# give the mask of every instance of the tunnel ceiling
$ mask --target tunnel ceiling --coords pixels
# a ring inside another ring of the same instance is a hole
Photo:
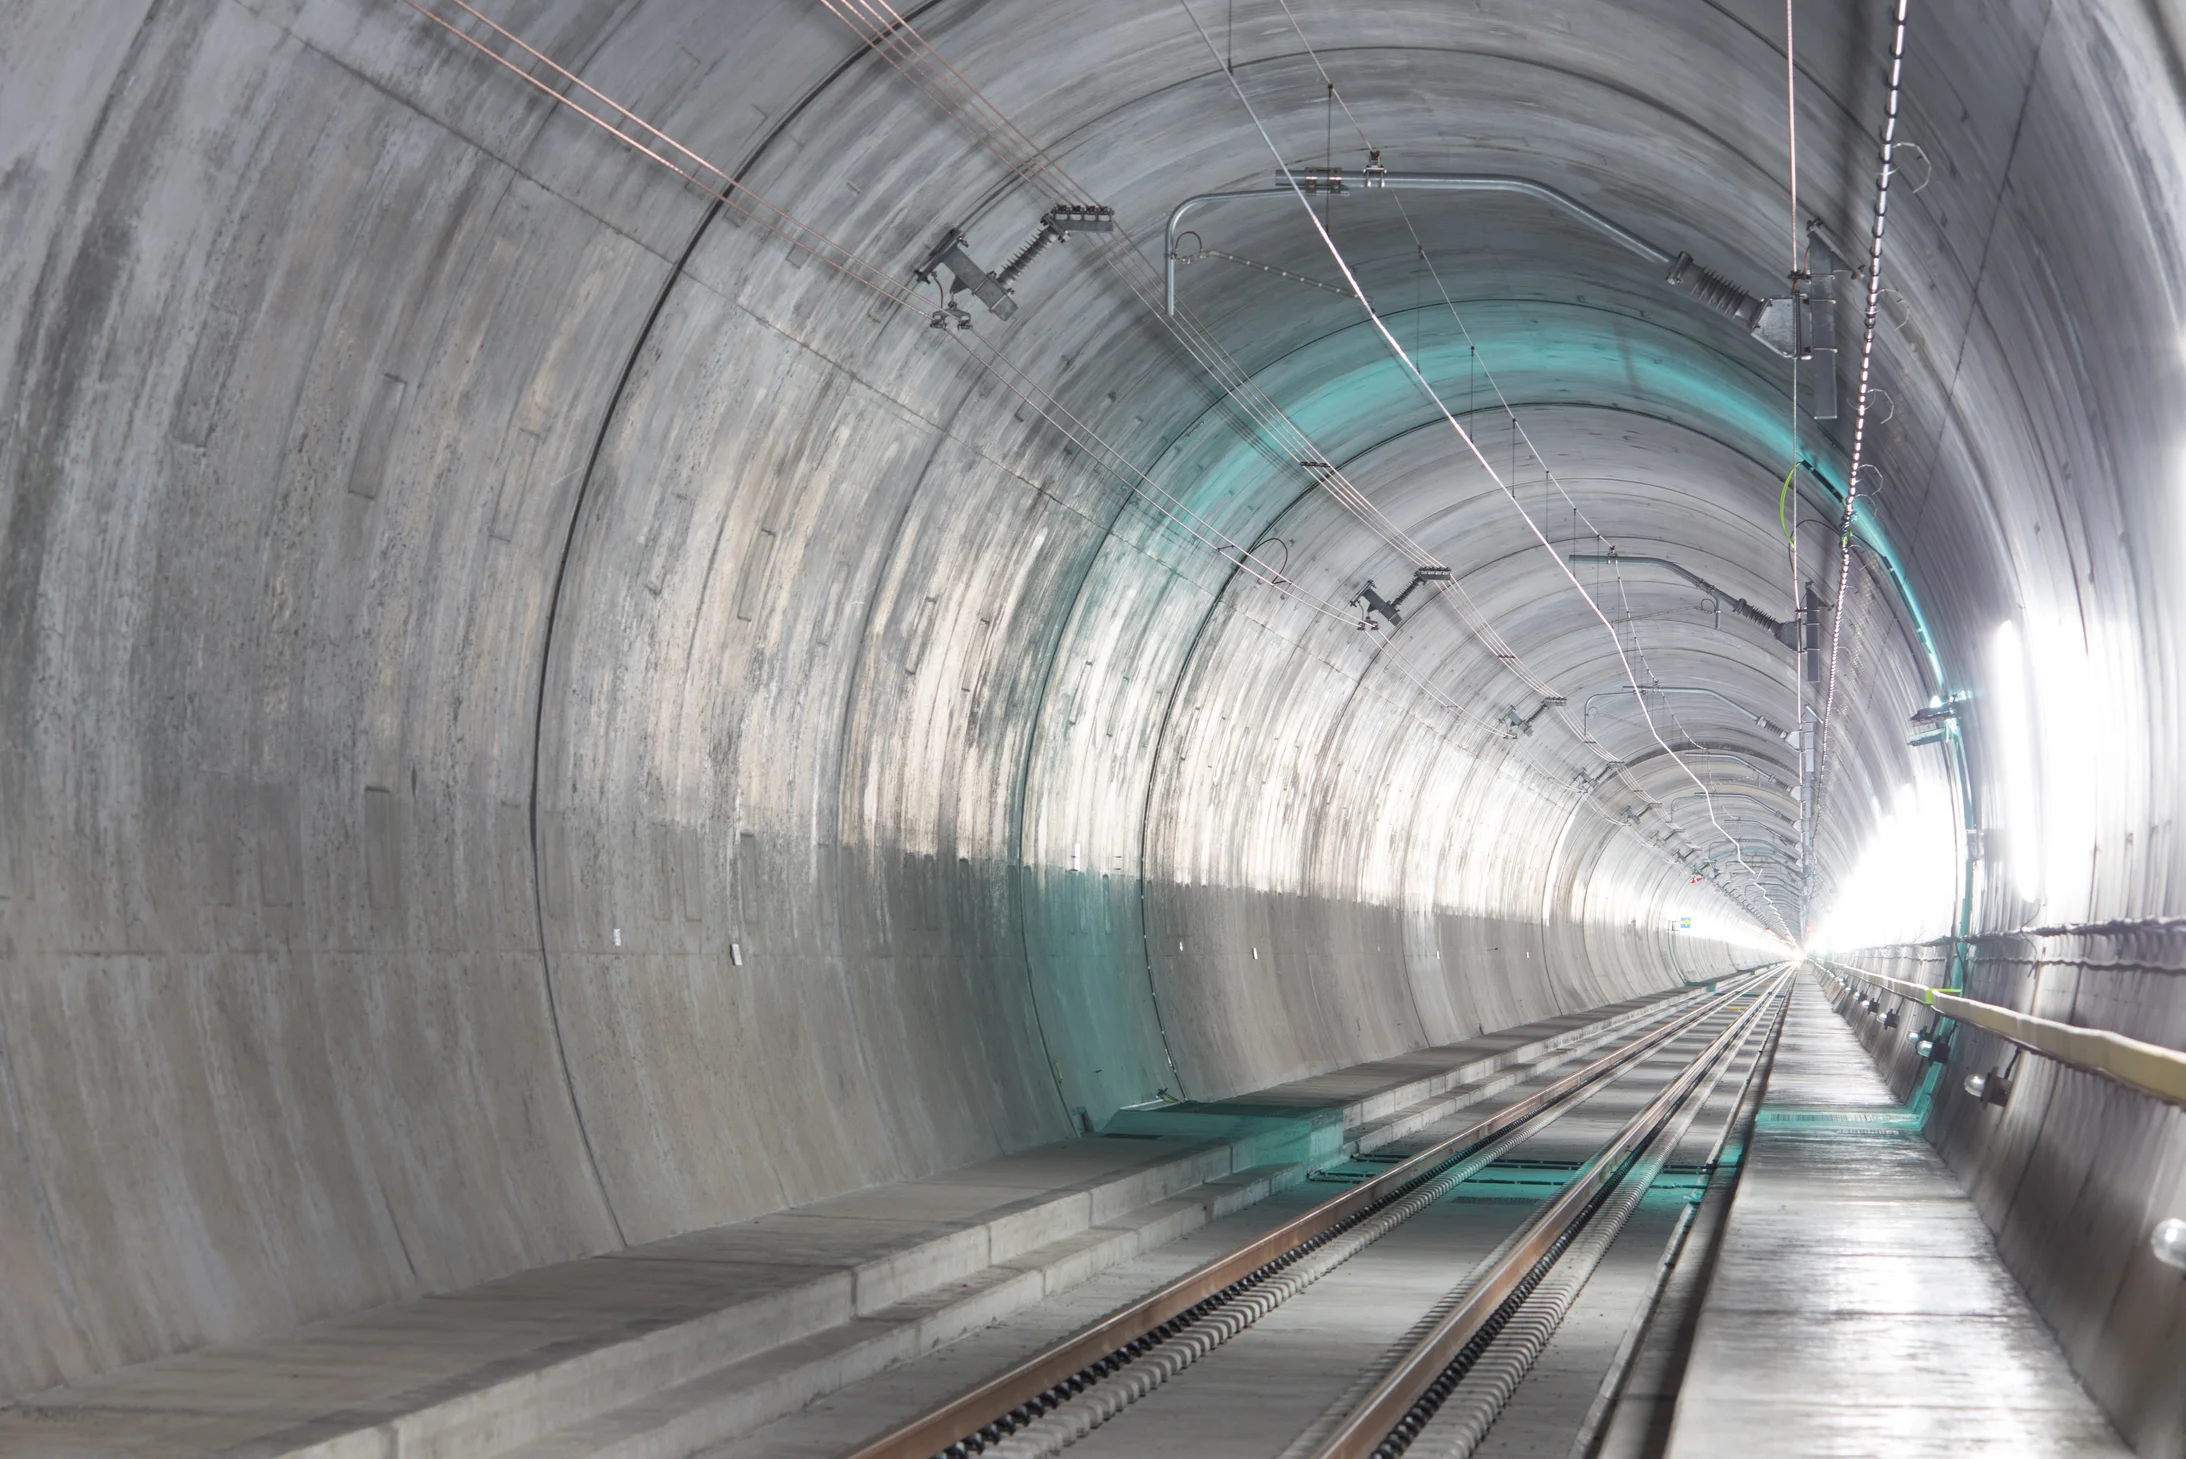
[[[2176,905],[2175,724],[2184,431],[2178,17],[2160,4],[1914,3],[1868,435],[1811,889],[1800,884],[1796,660],[1765,631],[1658,566],[1570,562],[1572,553],[1666,558],[1779,620],[1808,578],[1834,603],[1863,283],[1844,283],[1840,417],[1793,410],[1791,365],[1612,239],[1533,196],[1395,191],[1312,200],[1388,330],[1477,443],[1485,468],[1364,313],[1294,195],[1198,207],[1177,332],[1160,308],[1163,220],[1187,196],[1269,186],[1283,161],[1359,174],[1369,140],[1391,170],[1528,178],[1761,296],[1784,294],[1794,248],[1781,11],[1759,3],[1198,5],[1221,65],[1176,4],[937,0],[908,14],[965,89],[921,90],[819,3],[531,0],[486,12],[738,182],[726,206],[541,92],[605,108],[446,0],[240,0],[8,18],[9,166],[0,185],[11,411],[0,544],[0,1026],[22,1167],[0,1189],[41,1242],[6,1362],[13,1387],[759,1211],[1049,1138],[1156,1095],[1216,1096],[1726,969],[1844,878],[1903,785],[1945,781],[1947,748],[1907,746],[1910,713],[1960,692],[1975,880],[1988,923],[2145,915]],[[2027,897],[2002,873],[2001,750],[1982,698],[1992,631],[2008,617],[2079,656],[2043,754],[2090,724],[2084,855]],[[1866,1],[1800,9],[1797,210],[1856,258],[1871,238],[1890,11]],[[916,266],[952,224],[991,271],[1032,235],[1056,181],[1018,176],[949,109],[974,93],[1124,226],[1052,246],[1017,281],[1012,319],[964,295],[971,331],[932,327]],[[1401,590],[1422,560],[1452,571],[1367,629],[1354,597]],[[143,1251],[142,1274],[90,1271],[99,1242]],[[519,59],[498,66],[426,12]]]

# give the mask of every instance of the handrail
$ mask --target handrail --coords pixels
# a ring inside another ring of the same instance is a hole
[[[1837,970],[1841,980],[1848,977],[1868,984],[1876,989],[1926,1005],[1932,995],[1938,992],[1955,992],[1960,990],[1934,988],[1869,972],[1850,965],[1824,961],[1823,966]]]
[[[2186,1108],[2186,1053],[2108,1031],[2069,1024],[1970,999],[1955,990],[1933,989],[1838,964],[1827,964],[1869,985],[1921,1003],[1950,1018],[2001,1037],[2033,1053],[2085,1072],[2096,1074],[2135,1091]]]

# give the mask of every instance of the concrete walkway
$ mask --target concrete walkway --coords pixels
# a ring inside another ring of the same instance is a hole
[[[345,1316],[260,1339],[131,1367],[0,1405],[0,1455],[55,1459],[282,1459],[501,1459],[667,1459],[740,1435],[858,1379],[933,1350],[1254,1204],[1354,1150],[1375,1148],[1516,1081],[1526,1064],[1647,1017],[1681,990],[1546,1020],[1229,1099],[1121,1115],[1103,1137],[1072,1140],[763,1217],[522,1273],[479,1287]]]
[[[1667,1452],[1682,1459],[1753,1455],[1790,1456],[2103,1456],[2131,1454],[2069,1370],[2054,1339],[1996,1256],[1989,1233],[1946,1166],[1891,1096],[1851,1032],[1810,977],[1800,978],[1697,1329]]]

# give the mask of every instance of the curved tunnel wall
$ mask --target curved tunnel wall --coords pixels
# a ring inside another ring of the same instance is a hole
[[[1689,871],[1722,848],[1632,714],[1598,736],[1627,778],[1551,719],[1501,739],[1528,693],[1443,604],[1372,635],[1251,583],[1077,450],[933,330],[655,170],[395,4],[264,0],[10,16],[9,108],[32,116],[1,192],[11,416],[0,555],[0,1050],[15,1158],[0,1161],[7,1391],[899,1178],[1055,1137],[1159,1090],[1208,1097],[1672,984],[1755,956],[1665,927],[1745,915]],[[1936,9],[1908,94],[1939,175],[1908,213],[1876,529],[1901,553],[1954,679],[1937,685],[1887,596],[1853,675],[1824,859],[1845,859],[1904,762],[1903,715],[1933,691],[1978,683],[1979,643],[2039,563],[2061,582],[2159,550],[2167,375],[2144,368],[2162,312],[2066,292],[2177,256],[2147,204],[2184,154],[2166,72],[2100,69],[2154,42],[2139,11],[1995,18]],[[1331,64],[1415,166],[1534,174],[1762,282],[1782,252],[1779,42],[1735,16],[1582,5],[1568,25],[1394,3],[1356,17]],[[1665,545],[1756,602],[1787,595],[1775,522],[1786,413],[1773,361],[1606,247],[1521,207],[1423,208],[1479,349],[1599,530],[1631,552]],[[534,42],[898,277],[952,220],[990,263],[1028,230],[1035,204],[814,6],[563,3],[508,16]],[[1339,299],[1200,270],[1185,285],[1215,332],[1572,703],[1624,683],[1618,654],[1791,716],[1790,666],[1659,582],[1622,584],[1617,635],[1596,620]],[[1030,275],[1003,347],[1105,438],[1236,542],[1278,537],[1300,587],[1333,600],[1405,571],[1383,543],[1257,451],[1084,237]],[[1170,9],[942,3],[920,24],[1144,235],[1179,196],[1263,178],[1267,154]],[[1801,193],[1846,237],[1862,236],[1874,17],[1815,18]],[[1719,817],[1756,846],[1787,823],[1790,749],[1734,714],[1681,704],[1667,738],[1741,758]],[[1357,213],[1337,230],[1450,399],[1473,368],[1386,218]],[[2004,438],[2105,407],[2071,492],[2151,531],[2044,535],[2026,511],[2048,444]],[[1284,136],[1320,131],[1319,85],[1288,34],[1253,16],[1240,68]],[[2107,580],[2156,695],[2176,694],[2175,586],[2146,573]],[[1222,214],[1237,252],[1322,273],[1291,212]],[[2176,755],[2149,738],[2119,826],[2162,823]],[[2176,848],[2142,834],[2138,906],[2175,906]],[[2132,107],[2133,150],[2073,104],[2104,85]],[[2078,378],[2039,373],[2056,320],[2082,328]],[[1987,282],[2039,257],[2071,260],[2048,295]],[[1808,500],[1802,550],[1820,559],[1827,493]],[[1549,521],[1556,499],[1520,478],[1518,498]]]

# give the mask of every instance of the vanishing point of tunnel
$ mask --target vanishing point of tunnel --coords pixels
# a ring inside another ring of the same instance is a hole
[[[0,0],[0,1456],[42,1459],[953,1459],[991,1457],[2186,1455],[2186,0]]]

